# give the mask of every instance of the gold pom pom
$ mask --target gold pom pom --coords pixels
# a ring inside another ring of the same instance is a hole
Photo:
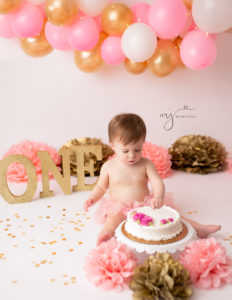
[[[113,156],[114,152],[111,147],[103,143],[102,143],[101,139],[94,138],[84,137],[85,138],[73,139],[65,143],[62,147],[66,146],[64,147],[70,148],[74,145],[101,145],[102,147],[102,157],[103,157],[101,161],[98,161],[95,155],[91,153],[87,154],[85,154],[85,163],[89,163],[92,158],[94,161],[94,175],[97,176],[100,174],[100,170],[103,164],[107,161],[108,157]],[[77,170],[75,153],[71,152],[70,158],[71,164],[70,162],[70,167],[71,175],[76,176],[77,174]],[[86,170],[86,176],[90,175]]]
[[[227,153],[224,146],[214,139],[210,137],[199,135],[187,135],[189,136],[184,136],[178,139],[169,150],[169,153],[172,157],[172,168],[188,172],[194,173],[205,174],[222,170],[224,169],[226,164],[225,162],[227,155]]]
[[[158,300],[162,299],[167,300],[177,300],[186,299],[192,295],[192,290],[189,285],[189,273],[180,262],[173,260],[172,256],[168,253],[156,253],[156,256],[151,256],[145,261],[145,265],[141,265],[136,268],[131,282],[129,286],[134,291],[133,296],[133,300]]]

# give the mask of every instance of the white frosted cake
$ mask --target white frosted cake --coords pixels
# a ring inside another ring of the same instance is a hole
[[[124,224],[123,233],[128,237],[134,239],[138,241],[150,243],[163,242],[173,242],[177,236],[179,236],[183,230],[183,223],[181,222],[179,213],[175,210],[169,207],[165,206],[157,209],[153,209],[149,206],[145,206],[131,210],[127,215],[127,219]]]

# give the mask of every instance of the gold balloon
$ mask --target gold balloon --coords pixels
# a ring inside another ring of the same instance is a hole
[[[148,67],[151,71],[151,72],[160,77],[169,75],[176,67],[179,63],[180,61],[178,48],[177,47],[172,41],[168,40],[159,40],[157,46],[157,48],[154,54],[147,62],[148,63]]]
[[[21,2],[21,0],[0,0],[0,14],[6,14],[13,11],[14,10],[18,7]]]
[[[101,21],[103,29],[108,35],[121,35],[130,24],[132,24],[133,20],[133,14],[129,7],[122,3],[112,3],[114,4],[109,4],[103,11],[101,17]]]
[[[101,65],[102,64],[102,60],[100,52],[102,43],[105,39],[108,36],[103,32],[101,32],[99,38],[98,44],[94,48],[89,51],[75,51],[74,54],[74,59],[77,66],[81,71],[89,73],[96,71]]]
[[[183,39],[181,37],[177,37],[173,42],[176,46],[178,50],[179,51],[180,51],[180,47]],[[183,68],[187,67],[183,64],[183,63],[180,57],[180,54],[179,57],[179,62],[177,66]]]
[[[192,4],[193,0],[182,0],[186,6],[187,8],[191,9],[192,8]]]
[[[77,14],[78,10],[77,4],[76,0],[47,0],[45,8],[46,14],[49,21],[54,24],[60,26],[70,24],[75,18]]]
[[[129,60],[128,58],[124,60],[124,65],[127,71],[133,74],[139,74],[143,72],[144,72],[147,67],[147,63],[146,61],[142,62],[135,62],[131,60]]]
[[[44,56],[50,53],[53,49],[49,43],[48,42],[45,36],[44,29],[43,29],[40,34],[34,37],[24,38],[20,38],[20,43],[23,50],[27,55],[34,57],[39,57]]]

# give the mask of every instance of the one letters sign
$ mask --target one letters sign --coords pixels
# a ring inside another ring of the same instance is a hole
[[[52,160],[47,151],[40,151],[36,153],[40,158],[41,162],[42,176],[42,190],[40,193],[40,197],[49,197],[54,196],[54,192],[50,190],[49,177],[49,171],[51,172],[54,178],[58,183],[65,195],[71,194],[74,191],[85,191],[92,190],[95,184],[85,184],[85,171],[88,171],[92,176],[94,173],[94,161],[92,160],[87,164],[85,163],[84,158],[85,153],[92,153],[96,156],[97,160],[102,160],[102,145],[74,145],[70,148],[62,147],[59,153],[62,157],[62,174]],[[25,156],[16,154],[5,157],[4,159],[0,161],[0,194],[8,203],[13,204],[31,201],[37,189],[37,180],[35,167],[31,161]],[[10,190],[7,183],[7,172],[9,165],[16,162],[23,164],[26,170],[28,179],[27,188],[24,194],[20,195],[14,195]],[[76,156],[77,172],[77,184],[71,187],[70,166],[70,152],[74,152]]]

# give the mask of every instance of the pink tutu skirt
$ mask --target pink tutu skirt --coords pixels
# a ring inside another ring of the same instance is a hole
[[[153,195],[146,196],[143,201],[139,202],[140,201],[136,201],[129,205],[118,201],[112,200],[112,198],[108,195],[103,197],[98,201],[98,207],[94,214],[94,219],[97,223],[102,224],[104,224],[107,216],[109,214],[116,214],[121,213],[126,217],[128,212],[132,209],[144,206],[149,206],[151,202]],[[165,196],[164,200],[164,204],[173,208],[177,210],[178,210],[174,203],[173,198],[171,193],[167,193]]]

